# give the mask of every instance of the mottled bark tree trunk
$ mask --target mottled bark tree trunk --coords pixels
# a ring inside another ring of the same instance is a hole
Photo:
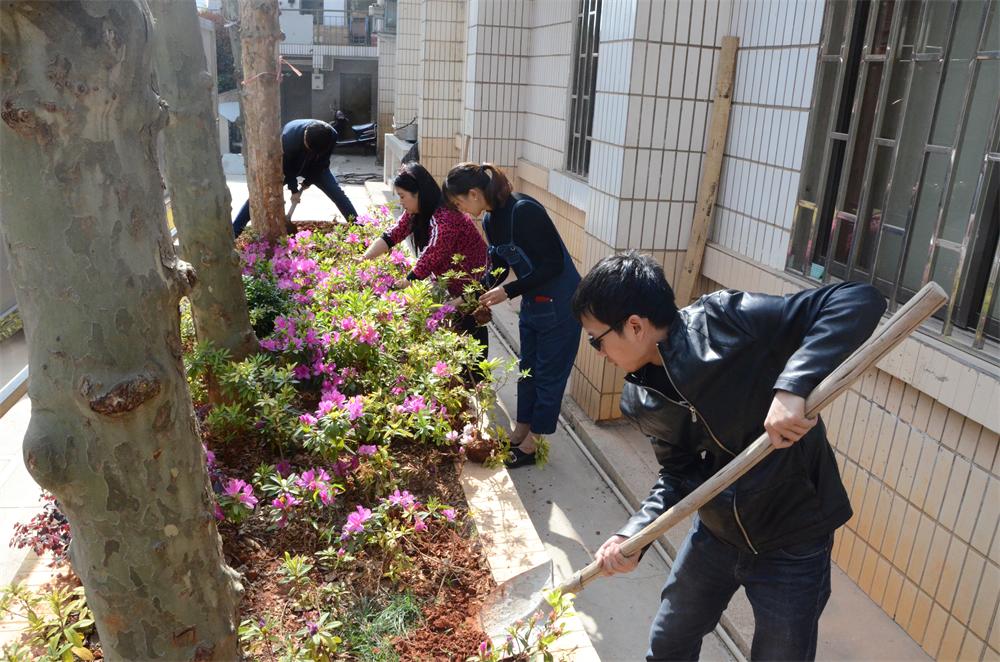
[[[194,0],[148,0],[154,20],[155,66],[160,94],[169,106],[169,118],[163,141],[167,180],[174,220],[180,240],[181,256],[195,268],[199,281],[189,296],[197,338],[228,350],[238,361],[257,349],[257,340],[251,327],[245,294],[239,270],[239,256],[235,253],[231,220],[231,201],[221,162],[215,111],[212,107],[212,87],[216,84],[207,70]]]
[[[203,454],[181,361],[178,303],[194,281],[191,267],[176,258],[167,229],[154,143],[165,117],[151,86],[151,24],[139,0],[85,1],[0,2],[0,197],[3,238],[10,250],[11,271],[29,345],[31,416],[23,447],[25,463],[35,480],[58,497],[74,533],[69,555],[92,607],[107,660],[232,660],[237,658],[237,605],[241,589],[235,573],[225,564],[211,506]]]
[[[275,240],[285,235],[284,203],[282,189],[283,185],[279,87],[279,63],[278,42],[282,38],[278,22],[278,0],[240,0],[240,26],[243,79],[241,86],[241,108],[244,121],[244,153],[246,164],[252,222],[264,238]]]

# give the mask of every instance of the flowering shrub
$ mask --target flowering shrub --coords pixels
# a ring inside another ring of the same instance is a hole
[[[16,523],[10,545],[14,548],[30,548],[38,557],[48,553],[50,567],[57,567],[66,563],[71,536],[69,523],[59,508],[56,499],[52,494],[43,491],[40,499],[43,503],[42,512],[36,515],[27,523]]]
[[[564,634],[560,621],[563,617],[573,615],[574,594],[570,593],[563,594],[553,589],[544,596],[548,606],[547,615],[538,610],[527,618],[516,623],[508,629],[508,633],[499,647],[487,639],[480,643],[477,656],[469,657],[469,662],[495,662],[526,661],[540,659],[549,662],[555,659],[550,647]]]

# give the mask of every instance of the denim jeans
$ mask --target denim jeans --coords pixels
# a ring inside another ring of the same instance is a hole
[[[714,629],[732,596],[740,586],[744,587],[754,615],[755,629],[751,649],[751,660],[815,660],[819,618],[830,595],[832,534],[760,555],[742,551],[719,540],[706,529],[696,516],[694,525],[683,543],[661,595],[661,604],[652,624],[647,661],[698,660],[703,637]]]
[[[527,302],[522,306],[519,320],[520,360],[519,367],[521,371],[528,371],[528,376],[519,378],[517,385],[517,422],[530,423],[530,431],[535,434],[552,434],[556,429],[564,392],[579,346],[581,326],[569,313],[556,311],[557,306],[551,302],[542,303]]]
[[[349,221],[357,217],[357,212],[330,170],[324,170],[318,181],[314,182],[317,188],[324,192],[330,200],[334,202],[341,214]],[[238,237],[250,220],[250,209],[248,199],[238,213],[233,223],[234,236]]]

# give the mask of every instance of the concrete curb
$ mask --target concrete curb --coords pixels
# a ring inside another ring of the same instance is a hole
[[[493,469],[467,461],[462,469],[460,477],[473,520],[479,532],[487,542],[487,558],[495,581],[499,584],[539,564],[551,562],[551,558],[540,538],[520,498],[507,470],[503,466]],[[557,660],[571,660],[579,662],[600,661],[599,657],[579,617],[574,614],[561,619],[565,634],[557,640],[551,651]]]

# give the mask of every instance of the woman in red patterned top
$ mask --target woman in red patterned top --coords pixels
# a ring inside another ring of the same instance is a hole
[[[471,218],[445,204],[439,186],[427,170],[417,162],[402,165],[392,184],[405,211],[395,224],[369,246],[363,257],[368,260],[382,255],[411,235],[418,260],[406,277],[410,280],[424,279],[432,275],[441,278],[448,271],[462,272],[462,276],[449,280],[447,288],[452,297],[460,296],[466,284],[482,279],[487,263],[487,246]],[[470,315],[460,320],[460,328],[474,337],[486,348],[488,341],[486,326],[479,326]],[[463,258],[456,264],[453,257],[457,255]]]

